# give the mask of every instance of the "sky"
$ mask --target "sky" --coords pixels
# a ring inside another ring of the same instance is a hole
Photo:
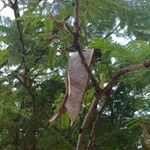
[[[8,6],[4,8],[2,7],[4,6],[2,1],[0,1],[0,16],[10,17],[13,21],[14,17],[14,15],[13,10],[9,7]],[[114,42],[118,43],[122,45],[126,45],[129,41],[130,42],[131,39],[130,38],[126,36],[122,37],[118,37],[114,34],[111,35],[111,36]],[[46,0],[51,3],[54,1],[52,0]],[[122,32],[123,32],[123,30],[119,31]]]
[[[0,1],[0,16],[4,16],[9,17],[12,19],[14,19],[14,15],[13,10],[9,7],[7,6],[6,8],[2,8],[4,7],[3,2]]]

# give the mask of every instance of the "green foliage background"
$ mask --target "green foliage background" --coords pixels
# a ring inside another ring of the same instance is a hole
[[[60,107],[63,102],[65,91],[64,78],[69,54],[64,53],[60,53],[60,49],[71,46],[72,38],[70,32],[66,27],[57,27],[55,23],[69,16],[67,23],[71,29],[73,16],[72,5],[72,0],[62,0],[51,3],[44,0],[39,1],[23,0],[18,0],[19,11],[24,13],[13,20],[8,17],[0,16],[0,149],[13,150],[71,150],[75,149],[77,141],[78,131],[91,102],[94,91],[90,82],[85,95],[83,106],[83,110],[77,122],[70,128],[70,122],[67,113],[53,123],[49,123],[49,119]],[[82,0],[80,3],[80,26],[81,30],[80,41],[82,48],[88,47],[99,49],[102,54],[101,59],[96,62],[94,68],[94,74],[102,87],[106,84],[114,73],[120,68],[133,64],[140,63],[150,58],[150,46],[149,42],[150,36],[150,1],[148,0],[91,0]],[[144,69],[142,70],[133,72],[121,78],[117,84],[113,88],[109,104],[101,117],[96,129],[95,146],[95,150],[120,150],[127,149],[131,150],[140,149],[145,150],[148,148],[145,145],[140,126],[141,123],[146,123],[148,127],[150,122],[149,118],[150,106],[150,69]],[[127,37],[131,40],[127,45],[121,45],[110,36],[103,38],[113,32],[118,38]],[[92,124],[89,124],[84,141],[84,149],[86,149],[89,135]],[[12,7],[10,1],[3,1],[4,7]],[[92,122],[97,115],[93,114]],[[17,25],[19,23],[20,32]],[[102,105],[100,101],[99,108]],[[22,39],[20,36],[21,31]]]

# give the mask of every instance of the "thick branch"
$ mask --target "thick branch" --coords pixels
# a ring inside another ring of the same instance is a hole
[[[88,126],[89,121],[90,121],[93,114],[96,109],[97,105],[99,101],[99,100],[103,94],[101,91],[101,94],[96,96],[91,105],[88,111],[88,112],[85,117],[81,127],[79,131],[79,133],[77,145],[76,150],[81,150],[82,146],[83,139],[83,135],[84,131]],[[107,101],[105,101],[99,113],[99,116],[102,114],[105,108],[107,103],[105,102]]]
[[[90,135],[88,144],[88,148],[86,149],[91,150],[92,149],[94,145],[94,140],[95,142],[94,138],[95,134],[95,130],[98,123],[99,120],[100,122],[100,117],[108,104],[108,103],[110,100],[111,91],[108,91],[106,95],[105,93],[105,101],[97,115],[93,124],[92,127]]]
[[[74,4],[73,2],[74,8],[74,23],[73,38],[73,47],[77,49],[80,47],[79,44],[79,35],[80,31],[79,22],[79,0],[74,0]]]
[[[137,64],[134,64],[118,70],[116,74],[113,76],[112,77],[108,84],[104,89],[104,93],[105,93],[112,88],[112,87],[117,81],[120,77],[130,72],[144,68],[146,68],[150,67],[150,59],[148,60],[145,61],[145,62]]]
[[[25,54],[26,56],[25,50],[26,52],[25,47],[25,43],[24,42],[22,33],[20,20],[17,19],[21,16],[20,15],[17,1],[16,0],[14,4],[11,3],[13,2],[9,2],[13,5],[12,6],[14,13],[16,21],[17,29],[18,29],[19,39],[21,44],[22,54],[22,60],[24,64],[25,61]]]
[[[29,75],[29,70],[26,64],[26,50],[24,41],[21,27],[21,23],[19,19],[18,21],[18,19],[20,16],[18,4],[18,0],[14,0],[16,1],[13,3],[10,1],[12,0],[8,1],[12,4],[12,9],[13,9],[16,21],[17,29],[18,29],[19,39],[21,44],[21,48],[22,52],[21,50],[22,63],[24,71],[24,74],[22,75],[23,79],[22,81],[24,86],[28,91],[32,99],[33,107],[33,111],[35,108],[35,100],[33,91],[32,87],[32,83]]]
[[[11,5],[12,8],[14,4],[13,3],[11,0],[8,0]]]
[[[79,131],[79,134],[77,143],[76,150],[81,150],[82,148],[83,140],[83,136],[85,128],[88,126],[88,123],[91,119],[93,113],[96,107],[99,100],[99,95],[97,98],[96,96],[92,103],[88,111],[88,112],[85,117],[81,127]]]
[[[74,3],[74,16],[75,20],[74,24],[73,37],[73,42],[72,47],[74,47],[78,52],[82,62],[85,68],[85,69],[87,72],[94,86],[97,93],[99,93],[101,91],[101,87],[100,89],[99,84],[93,75],[89,67],[86,62],[85,58],[79,44],[79,34],[80,30],[79,25],[79,0],[75,0]]]

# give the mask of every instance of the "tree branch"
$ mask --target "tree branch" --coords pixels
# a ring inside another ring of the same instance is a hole
[[[114,85],[118,80],[119,78],[128,73],[133,71],[138,70],[145,68],[150,68],[150,59],[146,60],[145,62],[137,64],[131,65],[127,67],[121,69],[113,76],[112,77],[109,82],[107,86],[103,89],[101,93],[97,93],[97,95],[96,95],[94,100],[93,101],[88,111],[88,112],[85,117],[81,127],[79,131],[79,133],[77,145],[76,150],[80,150],[82,146],[83,137],[83,133],[86,128],[87,128],[88,124],[88,123],[91,119],[92,115],[93,114],[98,103],[100,98],[104,95],[105,95],[111,90]],[[107,105],[107,101],[105,101],[99,113],[101,115],[105,109]]]
[[[111,89],[112,87],[117,81],[120,77],[130,72],[144,68],[149,68],[150,66],[150,59],[146,60],[145,62],[137,64],[134,64],[123,68],[119,69],[115,75],[113,75],[111,79],[107,85],[103,90],[104,93]]]
[[[109,36],[115,32],[120,25],[120,22],[112,31],[108,32],[104,38],[105,39],[109,37]]]
[[[8,0],[11,5],[12,8],[14,4],[13,3],[11,0]]]
[[[100,120],[100,117],[108,104],[108,103],[110,100],[111,91],[108,91],[105,95],[105,101],[102,106],[95,119],[94,123],[93,123],[90,135],[88,144],[88,148],[86,149],[91,150],[92,149],[94,145],[94,140],[95,142],[94,138],[95,134],[94,136],[95,132],[95,130],[99,120]]]
[[[73,40],[72,47],[76,49],[78,52],[84,67],[85,67],[85,69],[87,72],[89,76],[89,77],[91,80],[94,86],[97,93],[101,92],[101,88],[100,88],[99,84],[93,75],[89,67],[86,62],[85,58],[82,51],[80,47],[79,40],[79,34],[80,30],[79,23],[79,0],[74,0],[73,7],[74,5],[74,18],[75,20],[74,25],[73,36]]]
[[[26,52],[25,43],[23,37],[22,30],[21,21],[17,19],[20,17],[20,16],[18,4],[18,0],[15,0],[15,1],[13,4],[11,0],[8,1],[11,3],[13,11],[14,11],[14,13],[16,21],[16,25],[18,30],[18,34],[21,46],[21,56],[22,60],[21,64],[23,68],[23,72],[22,76],[23,78],[22,82],[21,82],[28,91],[29,94],[31,98],[32,104],[32,114],[35,115],[36,109],[35,100],[35,96],[36,96],[34,87],[32,86],[32,82],[33,83],[29,73],[30,70],[27,65],[27,61]],[[32,141],[31,142],[31,149],[35,149],[36,147],[36,128],[35,128],[30,132],[32,132],[31,137]],[[34,122],[33,126],[35,127],[36,124]]]
[[[94,99],[91,105],[90,106],[90,107],[85,117],[81,127],[79,130],[79,134],[77,143],[76,150],[80,150],[82,148],[83,138],[84,131],[87,127],[89,122],[91,119],[92,115],[95,110],[100,97],[98,94]]]
[[[91,72],[90,68],[89,67],[86,62],[85,58],[82,51],[80,47],[79,40],[80,27],[79,26],[79,0],[74,0],[73,6],[74,8],[74,17],[75,21],[74,22],[73,39],[72,47],[76,49],[78,52],[81,59],[82,63],[85,68],[85,69],[87,72],[95,88],[96,94],[95,93],[95,98],[92,103],[88,112],[86,115],[82,125],[79,131],[78,143],[77,144],[76,150],[79,150],[81,148],[83,139],[83,132],[87,125],[97,104],[99,100],[101,93],[100,95],[101,91],[101,87],[100,89],[99,84]]]
[[[92,104],[91,104],[87,114],[86,115],[83,122],[81,127],[79,131],[79,133],[77,145],[76,150],[80,150],[82,147],[83,135],[84,131],[88,126],[89,121],[90,121],[93,114],[96,109],[98,103],[100,98],[103,96],[101,95],[105,95],[101,92],[100,94],[96,95],[95,99],[93,100]],[[102,114],[107,104],[107,101],[105,101],[100,111],[99,112],[99,116]]]
[[[18,30],[19,38],[22,48],[22,58],[23,64],[25,61],[25,54],[26,56],[25,50],[26,52],[25,48],[25,44],[23,38],[21,27],[20,20],[17,19],[21,16],[20,15],[17,1],[15,1],[14,5],[11,1],[10,4],[11,2],[12,6],[14,13],[16,21],[17,28]]]
[[[32,100],[33,110],[34,112],[35,108],[35,97],[34,99],[35,94],[34,94],[32,86],[32,82],[31,82],[32,80],[29,75],[29,70],[26,63],[27,59],[26,61],[26,52],[25,43],[23,37],[21,26],[20,20],[17,19],[20,17],[20,16],[18,4],[18,0],[15,0],[15,1],[13,4],[11,0],[8,1],[12,4],[12,9],[13,9],[16,21],[17,28],[18,30],[19,38],[21,45],[21,50],[22,48],[21,54],[22,60],[21,64],[22,63],[24,71],[24,72],[23,76],[22,74],[23,79],[22,81],[24,86],[25,84],[25,87],[28,91],[30,95]]]

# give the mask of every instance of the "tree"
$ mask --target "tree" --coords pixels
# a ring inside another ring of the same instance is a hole
[[[150,62],[149,39],[149,35],[147,31],[149,28],[149,22],[143,18],[143,13],[145,17],[149,17],[149,1],[142,1],[136,0],[132,1],[118,0],[113,1],[105,0],[83,0],[65,1],[67,0],[49,2],[45,1],[7,0],[9,1],[2,1],[4,8],[9,7],[14,11],[15,20],[1,16],[0,28],[1,32],[0,68],[0,116],[1,120],[0,129],[0,149],[23,149],[27,150],[44,149],[91,149],[146,149],[146,145],[141,133],[148,133],[149,123],[148,115],[149,109],[149,99],[148,95],[150,91],[149,85],[150,81],[149,70]],[[70,53],[74,53],[74,51],[78,52],[84,67],[87,72],[90,79],[85,95],[83,104],[84,106],[81,114],[74,124],[70,128],[70,121],[67,113],[64,114],[53,123],[48,121],[60,108],[63,102],[65,90],[64,79],[66,66],[67,66]],[[83,50],[87,47],[97,49],[102,56],[96,60],[92,72],[84,59]],[[115,34],[121,38],[122,32],[130,37],[131,41],[128,45],[123,46],[114,42],[111,36]],[[132,41],[133,34],[137,40]]]

